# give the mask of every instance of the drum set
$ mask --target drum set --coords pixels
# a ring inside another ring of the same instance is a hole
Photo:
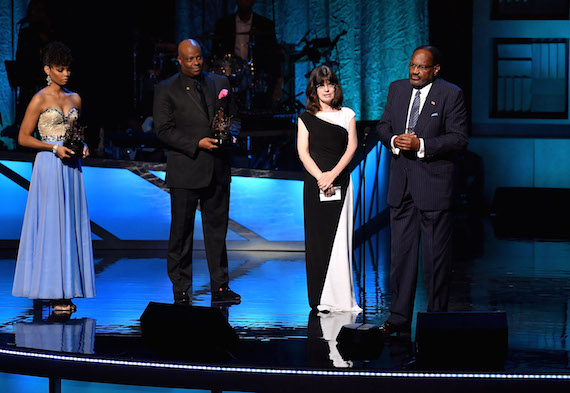
[[[244,59],[233,53],[211,54],[207,45],[201,45],[205,57],[203,70],[228,77],[235,102],[241,111],[251,111],[255,110],[256,103],[266,96],[271,83],[269,74],[260,69],[252,55],[249,59]],[[151,69],[146,70],[143,85],[152,90],[160,81],[169,77],[179,71],[176,51],[172,51],[172,46],[165,50],[165,46],[157,46],[154,51]],[[210,36],[200,37],[203,43],[214,36]],[[253,53],[254,40],[249,44],[251,53]]]
[[[221,49],[217,43],[229,41],[213,34],[199,37],[204,58],[204,70],[227,77],[230,83],[233,102],[236,104],[241,125],[241,133],[232,155],[232,166],[259,169],[301,170],[295,149],[295,142],[297,115],[305,109],[302,96],[304,92],[295,93],[296,78],[295,71],[300,68],[311,69],[321,64],[326,64],[339,75],[339,65],[333,58],[338,40],[347,32],[343,31],[333,39],[325,38],[309,39],[311,29],[299,42],[274,46],[274,40],[260,32],[249,32],[248,49],[248,58],[244,59],[236,54]],[[143,99],[140,107],[146,116],[151,116],[154,89],[158,83],[179,71],[176,45],[171,43],[160,43],[154,47],[152,59],[145,73],[143,88]],[[299,63],[309,63],[313,66],[297,67]],[[308,73],[303,76],[308,79]]]
[[[215,56],[210,57],[205,66],[205,70],[219,75],[228,77],[234,98],[239,109],[243,111],[253,111],[255,108],[256,96],[267,93],[269,83],[268,80],[269,76],[265,73],[257,72],[254,60],[246,61],[237,55],[232,53],[226,53],[222,56]]]
[[[314,67],[320,64],[327,64],[338,73],[338,63],[332,59],[332,54],[340,37],[346,34],[345,29],[333,39],[323,38],[306,39],[311,30],[296,44],[280,44],[277,51],[282,57],[280,67],[283,75],[278,79],[259,66],[261,62],[254,54],[265,59],[273,54],[261,54],[255,50],[256,40],[252,33],[241,33],[250,35],[248,45],[249,58],[245,59],[233,53],[220,53],[212,48],[220,38],[212,34],[208,34],[198,38],[201,42],[204,56],[204,70],[228,77],[231,86],[233,98],[240,112],[258,112],[297,113],[305,107],[297,98],[304,93],[295,94],[295,64],[302,62],[311,62]],[[178,71],[177,55],[174,45],[160,45],[155,47],[151,70],[147,70],[145,85],[153,89],[158,82],[169,77]],[[276,87],[281,91],[275,92]],[[279,101],[278,105],[272,101]]]

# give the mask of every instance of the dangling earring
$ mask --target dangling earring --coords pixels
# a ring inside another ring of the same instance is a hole
[[[48,86],[52,83],[51,78],[48,74],[46,77],[47,84]]]

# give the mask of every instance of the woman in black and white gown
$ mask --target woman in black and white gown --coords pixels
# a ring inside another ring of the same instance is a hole
[[[307,280],[309,303],[312,308],[322,312],[349,311],[358,312],[362,311],[355,301],[352,273],[353,197],[350,173],[347,167],[354,155],[357,145],[355,113],[350,108],[342,107],[343,96],[342,89],[334,72],[328,67],[323,65],[314,69],[311,73],[306,91],[307,100],[306,111],[299,116],[298,127],[298,154],[306,170],[303,195],[304,209]]]

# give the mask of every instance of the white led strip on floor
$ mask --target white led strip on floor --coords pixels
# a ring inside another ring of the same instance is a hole
[[[54,355],[2,349],[0,349],[0,354],[57,360],[84,363],[94,363],[108,365],[143,367],[171,369],[179,369],[192,371],[223,372],[263,374],[278,374],[301,375],[330,376],[386,377],[409,378],[433,378],[498,379],[518,379],[527,380],[531,379],[562,380],[570,380],[570,375],[562,374],[507,374],[503,373],[499,374],[491,373],[439,373],[417,372],[376,372],[354,371],[329,371],[307,370],[283,369],[265,369],[261,368],[239,367],[212,366],[177,364],[151,362],[129,361],[94,358],[86,358],[62,355]]]

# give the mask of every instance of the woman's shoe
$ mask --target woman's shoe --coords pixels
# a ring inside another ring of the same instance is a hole
[[[65,303],[70,306],[70,310],[72,313],[76,312],[77,308],[77,306],[73,303],[71,299],[65,299]]]
[[[61,312],[66,312],[71,313],[72,311],[71,305],[65,300],[67,299],[59,299],[57,300],[50,300],[50,306],[54,311]]]

